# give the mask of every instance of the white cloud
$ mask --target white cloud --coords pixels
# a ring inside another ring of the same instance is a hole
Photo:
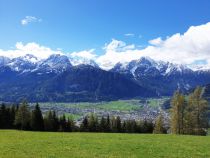
[[[162,41],[161,37],[159,37],[155,39],[149,41],[150,44],[156,46],[161,45],[163,41]]]
[[[42,20],[42,19],[32,16],[26,16],[25,18],[21,20],[21,24],[24,25],[26,25],[33,22],[41,22]]]
[[[15,49],[11,50],[4,50],[0,49],[0,56],[5,56],[11,58],[13,58],[26,55],[27,54],[31,54],[39,58],[40,59],[44,59],[48,57],[53,54],[63,54],[62,52],[57,50],[55,51],[47,47],[39,45],[40,44],[34,43],[35,42],[25,44],[25,45],[21,42],[17,42],[15,47],[16,47]]]
[[[85,58],[90,60],[94,60],[95,59],[97,55],[94,53],[95,49],[89,49],[91,50],[86,50],[78,52],[68,53],[68,56],[75,58]]]
[[[125,42],[116,40],[117,39],[112,39],[112,40],[109,44],[105,44],[105,47],[103,49],[105,50],[105,54],[101,56],[99,56],[96,60],[97,63],[104,69],[109,69],[113,67],[116,63],[121,62],[127,62],[136,59],[136,57],[138,54],[138,50],[135,50],[135,46],[134,44],[128,45]]]
[[[156,60],[170,61],[171,62],[181,64],[186,64],[191,66],[195,65],[195,60],[202,60],[206,61],[205,67],[210,68],[210,23],[208,23],[203,25],[190,27],[187,31],[183,34],[178,33],[164,39],[160,38],[160,37],[149,41],[150,45],[143,49],[136,48],[135,45],[126,45],[126,43],[122,41],[115,40],[113,39],[110,43],[105,45],[104,50],[105,48],[105,54],[99,57],[97,61],[103,68],[108,69],[114,65],[119,62],[128,62],[135,59],[138,59],[143,56],[148,56]]]
[[[61,52],[61,49],[53,50],[47,47],[40,45],[36,43],[28,43],[24,45],[23,43],[19,42],[16,44],[16,48],[12,50],[0,50],[0,56],[6,56],[12,58],[25,55],[26,54],[32,54],[36,56],[41,59],[47,58],[50,54],[66,54],[70,57],[77,58],[85,58],[95,60],[101,67],[105,69],[109,69],[113,67],[116,63],[121,62],[127,62],[138,59],[143,56],[148,56],[156,60],[160,60],[167,61],[179,64],[185,64],[190,66],[194,68],[202,67],[210,69],[210,22],[203,25],[190,27],[184,34],[177,33],[169,37],[163,38],[159,37],[155,39],[149,41],[149,46],[145,47],[140,47],[133,44],[127,44],[121,40],[112,39],[110,43],[105,44],[103,48],[105,52],[104,54],[99,56],[96,54],[94,49],[86,50],[78,52],[69,53],[65,53]]]
[[[128,37],[132,37],[136,36],[132,33],[127,33],[125,34],[124,35],[124,36]]]

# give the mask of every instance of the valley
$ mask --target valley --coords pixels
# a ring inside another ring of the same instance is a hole
[[[167,110],[163,110],[165,105],[164,105],[169,98],[166,97],[162,98],[158,98],[140,99],[122,100],[106,102],[107,101],[93,103],[89,102],[71,103],[39,103],[41,109],[44,114],[50,110],[55,110],[58,115],[62,115],[64,114],[68,117],[72,117],[78,124],[82,120],[84,116],[91,114],[89,113],[94,113],[98,115],[100,119],[101,115],[102,116],[106,117],[107,115],[114,116],[119,116],[123,120],[141,120],[148,119],[155,120],[155,119],[159,114],[161,112],[163,113],[165,118],[168,118],[168,114]],[[30,104],[31,109],[33,109],[35,105],[36,104]]]

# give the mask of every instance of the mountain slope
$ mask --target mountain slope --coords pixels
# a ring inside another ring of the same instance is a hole
[[[126,75],[137,82],[145,87],[154,91],[160,96],[165,96],[172,95],[173,93],[176,89],[180,89],[182,91],[186,91],[198,85],[204,85],[208,83],[209,83],[210,76],[210,72],[208,71],[194,71],[187,67],[183,65],[179,65],[170,63],[169,62],[157,61],[159,62],[152,60],[153,59],[143,57],[142,59],[132,61],[126,64],[123,64],[119,63],[112,69],[110,70],[113,72],[117,72]]]
[[[68,69],[59,73],[54,72],[44,73],[40,74],[36,72],[26,73],[19,73],[15,71],[8,67],[4,67],[5,71],[0,71],[1,84],[0,85],[0,100],[5,101],[19,101],[24,98],[25,98],[32,102],[41,101],[45,102],[46,101],[69,101],[88,101],[111,100],[120,99],[124,98],[143,97],[154,97],[155,93],[140,86],[134,82],[117,73],[109,72],[91,66],[85,65],[80,65]],[[11,80],[6,80],[8,79],[4,76],[8,76]]]

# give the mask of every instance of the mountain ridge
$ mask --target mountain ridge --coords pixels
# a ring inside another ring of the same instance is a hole
[[[115,65],[115,67],[110,70],[103,70],[97,65],[87,62],[76,65],[72,64],[70,59],[64,55],[55,54],[48,57],[47,59],[39,60],[33,55],[28,54],[25,56],[11,59],[0,57],[0,100],[15,101],[25,98],[32,101],[67,101],[71,102],[84,101],[94,101],[111,100],[140,97],[152,97],[169,96],[173,94],[174,90],[179,89],[182,91],[186,91],[198,85],[204,85],[209,84],[210,71],[194,71],[183,65],[172,64],[168,62],[156,61],[147,57],[140,58],[139,60],[134,60],[125,64],[119,63]]]

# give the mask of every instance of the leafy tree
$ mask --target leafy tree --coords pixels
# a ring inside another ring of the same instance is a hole
[[[186,103],[185,102],[185,98],[180,92],[176,91],[173,96],[171,103],[171,132],[175,134],[183,134],[184,132],[184,115]]]
[[[23,101],[18,109],[17,113],[15,117],[15,124],[19,129],[24,130],[29,130],[30,128],[30,117],[31,115],[29,110],[27,101]]]
[[[186,134],[204,135],[206,135],[208,127],[208,102],[202,97],[203,91],[202,87],[197,87],[192,94],[190,94],[188,101],[187,109],[186,114],[185,123],[186,121]]]
[[[113,115],[110,122],[111,124],[111,131],[113,132],[117,132],[116,119]]]
[[[41,110],[40,109],[39,104],[37,103],[34,110],[32,111],[31,118],[31,126],[32,130],[37,131],[43,131],[44,129],[44,122]]]
[[[162,114],[160,114],[157,118],[155,122],[154,130],[153,133],[157,134],[161,134],[166,133],[166,131],[164,127],[164,120]]]

